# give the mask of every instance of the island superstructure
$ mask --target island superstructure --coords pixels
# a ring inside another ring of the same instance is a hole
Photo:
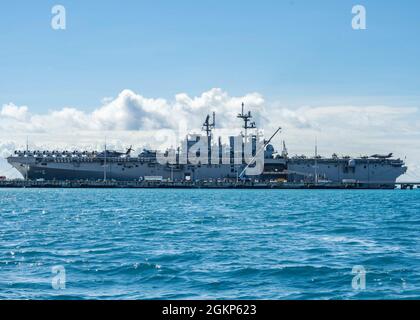
[[[397,178],[405,173],[407,169],[403,160],[394,158],[392,154],[385,155],[375,154],[371,156],[357,157],[340,157],[335,154],[330,157],[321,157],[316,153],[312,156],[290,156],[284,142],[281,151],[277,152],[272,143],[264,142],[262,150],[257,150],[255,141],[257,137],[252,132],[257,129],[250,111],[245,113],[243,104],[242,111],[238,116],[244,123],[241,137],[253,141],[253,154],[263,152],[264,166],[261,175],[247,176],[244,172],[247,166],[242,154],[235,153],[235,143],[245,143],[230,136],[228,145],[222,145],[220,137],[215,143],[212,131],[216,127],[215,114],[212,119],[208,115],[203,125],[203,130],[209,146],[214,146],[209,152],[208,162],[204,164],[200,163],[182,162],[180,156],[182,149],[178,147],[176,153],[176,162],[162,164],[157,157],[158,151],[146,149],[134,157],[131,146],[126,152],[111,151],[106,149],[102,152],[88,151],[16,151],[6,160],[19,171],[24,179],[35,180],[102,180],[135,181],[151,179],[166,181],[222,181],[245,180],[261,182],[268,181],[274,181],[287,184],[349,184],[372,188],[394,188]],[[186,142],[187,153],[199,139],[195,138]],[[226,149],[230,159],[226,162],[221,158]],[[239,156],[241,161],[235,161]]]

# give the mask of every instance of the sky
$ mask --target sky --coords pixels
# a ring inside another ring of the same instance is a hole
[[[122,138],[114,143],[124,145],[124,134],[140,141],[137,130],[146,134],[160,126],[164,129],[193,113],[195,117],[213,107],[226,114],[240,105],[240,101],[245,99],[263,114],[264,123],[270,130],[280,122],[285,127],[284,138],[290,140],[296,153],[311,152],[315,135],[326,153],[337,152],[358,154],[397,151],[402,158],[407,157],[412,169],[411,174],[420,176],[419,128],[420,118],[420,2],[416,0],[388,1],[364,0],[280,0],[242,1],[236,0],[120,1],[44,1],[14,0],[0,4],[0,143],[5,153],[22,144],[28,134],[37,146],[48,144],[59,147],[58,133],[62,133],[63,142],[75,142],[70,136],[76,131],[85,132],[77,141],[91,145],[107,131],[119,131]],[[352,7],[358,4],[364,5],[367,12],[367,30],[352,30]],[[66,30],[51,29],[52,7],[58,3],[66,8]],[[230,123],[223,115],[220,123]]]

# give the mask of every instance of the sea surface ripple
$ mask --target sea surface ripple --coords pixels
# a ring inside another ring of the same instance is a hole
[[[0,194],[0,298],[5,299],[394,299],[420,299],[420,190],[182,190],[20,189],[1,189]],[[366,269],[366,289],[357,291],[351,284],[356,275],[351,272],[356,265]],[[65,288],[56,291],[57,274],[53,270],[54,266],[65,269]]]

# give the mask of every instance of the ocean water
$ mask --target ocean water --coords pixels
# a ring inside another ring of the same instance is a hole
[[[173,190],[3,189],[0,193],[0,298],[5,299],[392,299],[409,299],[420,298],[420,190],[407,191],[397,190],[380,191],[344,190]],[[352,273],[354,266],[360,266],[358,275]]]

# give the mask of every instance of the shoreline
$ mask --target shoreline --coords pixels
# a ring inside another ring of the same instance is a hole
[[[252,182],[248,181],[228,182],[214,182],[198,181],[194,182],[188,181],[181,182],[159,181],[92,181],[88,180],[84,181],[44,181],[6,180],[0,182],[0,188],[30,188],[34,189],[39,188],[56,188],[60,189],[65,188],[72,189],[76,188],[87,189],[281,189],[285,190],[290,189],[302,189],[355,190],[390,190],[397,189],[398,185],[402,189],[413,189],[420,188],[420,183],[408,182],[391,184],[377,185],[379,184],[372,185],[356,183],[349,184],[327,183],[318,184],[310,183],[263,182]]]

